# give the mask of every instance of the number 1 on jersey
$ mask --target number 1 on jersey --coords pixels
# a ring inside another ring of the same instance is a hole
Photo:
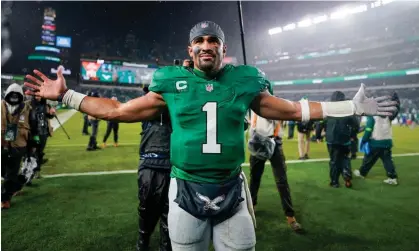
[[[203,106],[202,110],[207,113],[206,122],[206,143],[202,145],[202,152],[205,153],[221,153],[221,144],[217,144],[217,103],[215,102],[208,102]]]

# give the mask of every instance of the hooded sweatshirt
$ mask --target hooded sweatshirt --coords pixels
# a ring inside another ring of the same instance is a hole
[[[7,96],[8,97],[11,93],[16,93],[20,94],[21,100],[22,102],[18,103],[20,104],[10,104],[6,102],[6,106],[8,110],[9,113],[12,114],[18,109],[19,105],[23,102],[23,98],[24,98],[23,94],[23,90],[21,86],[15,83],[12,83],[7,89],[5,95],[5,101]]]
[[[2,147],[21,148],[26,147],[31,133],[31,125],[33,129],[36,124],[36,120],[31,114],[31,107],[29,102],[23,102],[23,92],[22,87],[17,84],[11,84],[7,89],[5,95],[5,100],[2,101],[1,118],[2,142]],[[12,142],[6,142],[4,139],[8,124],[16,124],[17,128],[16,139]],[[18,93],[21,97],[21,102],[17,104],[11,104],[6,101],[11,93]]]

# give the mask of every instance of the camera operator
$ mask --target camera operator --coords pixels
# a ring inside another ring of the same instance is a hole
[[[281,121],[274,121],[265,119],[259,116],[252,111],[251,114],[251,127],[249,131],[250,137],[248,144],[250,151],[250,182],[249,187],[252,199],[253,206],[256,206],[257,202],[257,197],[266,161],[269,159],[272,169],[277,189],[280,195],[281,203],[289,226],[297,233],[304,233],[302,226],[297,221],[295,217],[295,212],[293,207],[289,185],[287,179],[285,157],[282,146],[282,138],[280,134]],[[271,143],[267,144],[262,143],[266,139]],[[263,154],[255,154],[260,152]]]
[[[35,157],[37,158],[37,167],[34,171],[36,172],[34,177],[40,177],[41,165],[47,162],[48,160],[43,158],[45,154],[44,151],[48,138],[51,134],[49,124],[50,119],[54,118],[56,112],[54,108],[47,104],[46,100],[39,97],[34,97],[31,101],[31,106],[35,114],[37,121],[37,134],[39,137],[39,143],[36,147]]]
[[[5,93],[5,98],[2,102],[1,117],[1,125],[2,135],[1,139],[2,149],[2,165],[1,169],[4,182],[2,185],[1,200],[1,209],[9,209],[12,196],[17,192],[21,190],[26,181],[25,176],[19,175],[19,171],[22,159],[27,152],[28,145],[32,146],[39,142],[39,138],[37,134],[37,121],[36,116],[31,107],[29,102],[23,102],[24,99],[22,87],[15,83],[8,87]],[[30,153],[33,151],[32,147],[29,149]]]
[[[97,145],[97,139],[96,141],[98,129],[99,123],[99,119],[96,118],[91,116],[88,116],[88,118],[89,122],[92,127],[92,133],[89,139],[88,146],[86,150],[89,151],[94,151],[100,149]],[[94,97],[100,97],[98,92],[91,92],[89,96]]]
[[[160,217],[160,251],[171,250],[171,246],[168,229],[167,220],[169,207],[168,196],[171,166],[170,161],[170,138],[172,130],[168,112],[167,110],[158,117],[150,121],[144,121],[142,125],[141,142],[139,152],[140,156],[140,160],[138,172],[138,191],[139,205],[138,209],[139,221],[139,234],[137,244],[137,251],[149,250],[149,245],[150,237]],[[148,94],[148,87],[144,87],[144,92]]]

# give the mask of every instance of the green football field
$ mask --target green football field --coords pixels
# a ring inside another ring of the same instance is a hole
[[[109,250],[135,250],[138,227],[137,210],[137,184],[135,171],[138,164],[138,146],[140,138],[140,124],[120,124],[120,147],[112,147],[112,135],[106,149],[93,152],[85,151],[89,137],[81,135],[82,115],[78,113],[63,125],[72,138],[68,140],[62,130],[58,129],[48,143],[46,154],[49,161],[43,168],[44,178],[34,181],[34,186],[23,188],[23,194],[13,198],[11,209],[1,211],[1,250],[10,251],[38,250],[42,251]],[[419,156],[394,157],[399,177],[399,186],[384,185],[385,173],[381,163],[377,163],[366,180],[354,179],[354,189],[341,188],[333,189],[328,186],[328,161],[322,161],[288,164],[288,176],[297,218],[308,232],[304,235],[297,235],[288,228],[274,183],[272,173],[268,165],[264,174],[256,211],[257,225],[257,241],[256,250],[341,251],[381,250],[396,251],[419,251]],[[393,130],[395,143],[394,154],[419,153],[419,127],[413,130],[396,126]],[[288,160],[296,160],[298,156],[297,140],[284,140],[284,149]],[[311,159],[328,158],[325,144],[312,144],[310,154]],[[129,170],[133,172],[105,175],[80,175],[80,173],[117,170]],[[98,140],[100,143],[106,128],[106,122],[101,122]],[[153,250],[157,250],[158,229],[153,238]],[[71,173],[76,176],[48,177],[48,175]],[[352,168],[360,167],[361,159],[352,161]],[[248,175],[248,165],[243,168]]]

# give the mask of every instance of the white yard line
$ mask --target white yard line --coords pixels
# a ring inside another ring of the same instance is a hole
[[[137,173],[137,169],[132,169],[134,170],[128,170],[106,171],[89,172],[75,173],[67,173],[48,175],[44,175],[41,177],[46,178],[64,177],[73,176],[81,176],[102,175],[116,174],[133,173]],[[329,159],[327,158],[317,158],[319,159],[299,160],[290,160],[285,162],[288,164],[292,164],[310,162],[322,162],[329,161]],[[419,153],[407,153],[405,154],[393,154],[393,157],[404,157],[415,156],[419,156]],[[246,166],[245,167],[249,166],[249,163],[243,163],[242,166]],[[358,156],[358,159],[362,159],[364,157],[362,156]]]
[[[57,115],[58,118],[61,123],[62,124],[63,124],[70,119],[73,115],[77,113],[77,110],[72,109],[65,112],[61,113]],[[51,124],[53,128],[53,131],[56,131],[60,126],[60,125],[55,117],[54,119],[51,120]]]
[[[53,147],[78,147],[82,146],[84,147],[87,145],[85,144],[48,144],[47,146],[53,149]],[[140,143],[140,138],[137,142],[121,143],[117,144],[120,146],[129,145],[138,145],[139,147]],[[50,148],[49,150],[51,150]]]

